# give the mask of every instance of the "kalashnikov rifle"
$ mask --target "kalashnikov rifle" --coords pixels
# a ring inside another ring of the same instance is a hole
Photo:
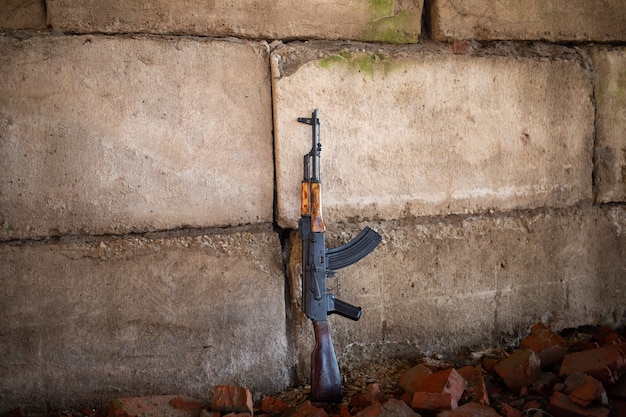
[[[312,147],[309,153],[304,155],[304,175],[301,191],[301,218],[299,224],[300,236],[302,240],[302,307],[305,313],[312,321],[315,335],[316,345],[312,353],[311,368],[311,389],[310,400],[316,402],[332,402],[341,401],[343,388],[338,364],[329,329],[327,315],[335,313],[355,321],[361,317],[362,309],[338,299],[327,291],[327,277],[333,277],[336,270],[352,265],[374,250],[381,240],[381,236],[368,226],[352,241],[333,249],[327,249],[325,245],[325,226],[322,216],[320,168],[321,145],[319,138],[320,123],[317,108],[310,118],[298,118],[298,122],[304,123],[312,126]]]

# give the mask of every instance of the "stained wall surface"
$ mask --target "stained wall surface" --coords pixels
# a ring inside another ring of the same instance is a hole
[[[314,331],[301,308],[301,244],[298,233],[302,157],[311,147],[311,127],[296,121],[318,108],[321,119],[323,210],[330,248],[347,242],[368,224],[382,235],[382,244],[364,260],[338,272],[332,284],[339,298],[364,308],[360,322],[330,316],[332,336],[341,367],[381,356],[451,355],[460,350],[512,345],[540,320],[557,330],[584,324],[621,325],[626,317],[626,113],[625,4],[606,0],[599,8],[583,1],[422,0],[277,2],[217,0],[210,2],[51,0],[13,0],[0,3],[0,315],[0,413],[22,406],[32,411],[104,405],[116,397],[186,393],[208,404],[216,384],[249,386],[257,397],[308,382]]]

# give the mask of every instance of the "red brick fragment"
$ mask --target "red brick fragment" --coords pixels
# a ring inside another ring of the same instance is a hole
[[[410,407],[418,412],[426,412],[430,411],[437,412],[454,409],[458,407],[458,403],[451,394],[447,393],[425,392],[417,392],[413,394],[413,399]]]
[[[601,382],[589,375],[580,373],[575,373],[568,376],[564,382],[564,386],[563,393],[568,394],[569,400],[584,407],[589,405],[594,401],[599,405],[608,406],[608,399],[604,388]]]
[[[392,398],[383,403],[382,406],[383,411],[381,417],[421,417],[413,411],[410,407],[403,402],[399,400]]]
[[[617,344],[626,341],[616,330],[609,326],[603,326],[596,331],[593,336],[593,340],[594,339],[599,342],[600,345]]]
[[[471,401],[487,405],[489,405],[489,398],[485,382],[483,376],[482,371],[478,368],[471,366],[466,366],[458,369],[457,371],[465,380],[467,384],[466,390],[469,395]]]
[[[559,379],[558,375],[554,373],[550,372],[541,372],[537,380],[531,384],[528,388],[528,392],[532,394],[537,394],[548,397],[551,392],[554,386],[558,383]]]
[[[605,407],[583,407],[570,401],[567,395],[559,392],[554,392],[550,398],[550,402],[548,406],[547,411],[555,417],[608,417],[610,410]]]
[[[413,410],[402,401],[393,398],[383,403],[376,403],[369,406],[358,413],[353,417],[420,417]]]
[[[562,361],[560,371],[560,375],[565,376],[575,373],[586,373],[606,384],[610,384],[616,382],[619,377],[626,369],[626,343],[621,343],[606,346],[584,351],[567,354]]]
[[[519,344],[519,348],[532,350],[539,356],[541,363],[541,369],[558,362],[561,361],[567,352],[567,344],[565,340],[557,334],[541,323],[536,323],[531,329],[530,335],[523,339]]]
[[[491,374],[495,374],[494,370],[493,369],[496,364],[500,361],[500,359],[489,357],[485,357],[481,358],[481,365],[485,371]]]
[[[399,380],[399,384],[405,391],[413,393],[419,390],[419,387],[424,379],[428,376],[432,374],[432,371],[427,367],[421,364],[418,364],[404,373]]]
[[[352,414],[351,414],[348,406],[344,404],[343,404],[340,406],[339,417],[352,417]]]
[[[384,401],[382,393],[381,393],[379,384],[369,384],[365,392],[356,393],[350,398],[349,405],[350,409],[355,409],[359,410],[369,406],[376,403],[381,403]]]
[[[247,388],[241,387],[219,385],[215,387],[213,398],[211,403],[211,407],[214,411],[218,411],[222,413],[246,413],[253,414],[253,405],[252,394]]]
[[[328,415],[324,409],[315,406],[309,401],[305,401],[289,411],[289,412],[284,415],[287,417],[328,417]]]
[[[501,407],[500,410],[500,414],[504,417],[521,417],[523,413],[519,410],[513,407],[508,404],[504,403]]]
[[[438,414],[437,417],[499,417],[498,413],[492,408],[488,406],[477,403],[471,402],[452,410],[443,412]]]
[[[155,396],[139,397],[118,399],[111,401],[108,411],[108,417],[134,417],[138,416],[145,417],[198,417],[202,409],[201,403],[189,397],[177,395],[165,395],[163,396]]]
[[[519,393],[522,389],[527,387],[537,379],[540,373],[540,359],[531,349],[519,349],[499,362],[494,366],[494,370],[503,381],[509,390],[514,393]]]
[[[419,391],[424,392],[450,394],[455,401],[458,402],[462,396],[467,384],[465,380],[454,368],[436,372],[426,377],[422,382],[419,388]]]
[[[471,43],[468,41],[454,40],[452,44],[453,53],[456,54],[467,54],[471,49]]]
[[[263,413],[272,416],[274,416],[285,413],[291,406],[285,402],[282,401],[274,397],[265,397],[262,401],[259,408]]]
[[[376,403],[368,406],[357,412],[354,416],[355,417],[376,417],[381,415],[383,410],[382,409],[382,404],[380,403]]]

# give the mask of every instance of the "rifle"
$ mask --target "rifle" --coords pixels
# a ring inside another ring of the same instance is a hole
[[[355,321],[361,317],[362,309],[340,300],[328,292],[326,278],[335,276],[334,271],[356,263],[376,248],[382,237],[368,226],[355,238],[349,242],[334,249],[327,249],[325,245],[325,226],[322,216],[320,166],[321,145],[319,138],[320,123],[317,108],[310,118],[298,118],[298,122],[304,123],[312,126],[312,147],[309,153],[304,155],[304,173],[301,191],[301,217],[299,223],[300,236],[302,241],[302,307],[305,313],[313,322],[316,344],[312,353],[311,368],[311,402],[334,402],[341,401],[343,388],[339,368],[328,325],[327,315],[335,313]]]

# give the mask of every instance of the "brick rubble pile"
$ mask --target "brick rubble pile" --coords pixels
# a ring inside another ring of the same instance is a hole
[[[62,412],[45,417],[102,417],[369,417],[519,417],[523,416],[584,417],[626,417],[626,338],[623,333],[608,327],[594,328],[588,338],[568,337],[567,331],[557,334],[541,323],[536,323],[514,351],[504,355],[496,349],[482,352],[475,357],[476,364],[456,367],[447,362],[424,360],[401,373],[393,392],[382,392],[380,385],[374,380],[340,404],[320,404],[301,399],[292,404],[276,396],[267,396],[254,405],[252,393],[245,387],[216,386],[210,406],[205,408],[199,401],[182,395],[169,395],[118,399],[111,401],[107,410],[84,410],[80,413]],[[23,409],[16,409],[3,417],[27,417]]]

